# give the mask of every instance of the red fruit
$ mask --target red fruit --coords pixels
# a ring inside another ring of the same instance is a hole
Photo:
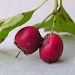
[[[54,62],[58,60],[62,54],[63,50],[63,43],[61,39],[58,35],[54,34],[53,35],[47,34],[45,37],[42,45],[39,52],[40,56],[40,58],[44,61],[49,63]]]
[[[42,40],[42,38],[37,28],[36,28],[32,26],[28,26],[28,27],[23,28],[19,31],[18,32],[15,37],[15,43],[17,46],[18,47],[26,54],[30,54],[34,52],[40,47]]]

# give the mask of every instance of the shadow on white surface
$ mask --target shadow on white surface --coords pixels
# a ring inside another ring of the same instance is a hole
[[[71,60],[74,59],[75,61],[75,37],[67,35],[63,35],[62,38],[62,39],[64,42],[64,50],[62,58],[64,61],[65,62],[71,61],[72,62]]]

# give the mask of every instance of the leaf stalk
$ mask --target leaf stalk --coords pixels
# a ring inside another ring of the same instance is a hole
[[[48,0],[43,0],[45,1],[33,10],[36,10],[46,3]]]

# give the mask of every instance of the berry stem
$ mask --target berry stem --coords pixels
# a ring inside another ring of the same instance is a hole
[[[54,32],[54,29],[56,21],[56,16],[58,4],[58,0],[55,0],[55,2],[53,14],[54,18],[52,27],[51,34],[52,36]]]
[[[18,57],[21,52],[21,49],[18,54],[17,53],[16,58]]]
[[[62,6],[62,0],[60,0],[60,9]]]
[[[51,13],[39,24],[38,29],[39,29],[44,22],[52,15],[53,15],[53,12]]]

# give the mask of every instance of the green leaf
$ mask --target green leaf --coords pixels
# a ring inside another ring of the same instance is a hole
[[[58,11],[56,15],[56,20],[55,31],[60,32],[67,32],[72,34],[75,35],[75,24],[71,18],[62,6]],[[40,28],[44,28],[46,32],[47,31],[50,31],[52,27],[53,23],[53,15],[49,20],[44,23]],[[39,23],[33,26],[38,27]]]
[[[21,13],[12,17],[2,20],[0,20],[0,42],[2,42],[7,36],[10,31],[15,28],[19,26],[20,26],[28,21],[32,16],[35,10],[33,10],[28,12],[22,13]]]
[[[8,35],[9,32],[15,28],[22,25],[28,21],[28,19],[29,21],[35,11],[39,8],[45,3],[49,0],[44,0],[44,2],[38,6],[38,7],[31,11],[18,14],[12,17],[6,19],[0,20],[0,43],[3,42]]]
[[[2,20],[0,20],[0,26],[4,23],[4,19]]]

